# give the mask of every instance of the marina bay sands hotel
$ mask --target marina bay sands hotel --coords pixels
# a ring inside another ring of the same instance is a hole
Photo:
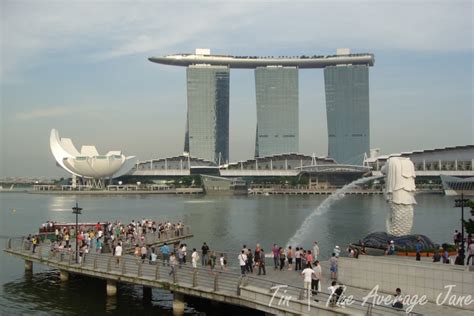
[[[329,56],[269,57],[212,55],[209,49],[196,49],[195,54],[177,54],[160,57],[150,57],[150,61],[162,64],[187,67],[187,117],[184,150],[194,157],[222,163],[227,162],[229,158],[229,88],[230,68],[254,69],[255,75],[257,117],[255,149],[255,158],[285,153],[299,153],[299,124],[298,69],[324,68],[328,137],[328,156],[343,164],[362,164],[365,153],[369,152],[370,129],[369,124],[369,67],[374,65],[374,54],[351,54],[348,49],[338,49],[336,55]]]

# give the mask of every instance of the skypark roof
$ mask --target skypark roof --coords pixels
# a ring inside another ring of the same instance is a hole
[[[323,68],[328,66],[343,65],[363,65],[374,66],[374,54],[364,53],[362,54],[342,54],[323,56],[316,55],[310,56],[303,55],[301,56],[269,56],[265,57],[253,56],[236,56],[222,55],[200,54],[176,54],[164,56],[152,57],[148,58],[152,62],[175,66],[206,65],[225,66],[232,68],[246,68],[250,69],[260,67],[273,66],[307,68]]]

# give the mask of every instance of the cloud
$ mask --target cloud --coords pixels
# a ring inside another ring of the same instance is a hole
[[[54,107],[52,108],[47,108],[39,110],[28,111],[26,112],[19,112],[15,114],[15,118],[19,120],[28,120],[39,119],[64,116],[70,113],[68,109],[60,107]]]
[[[220,2],[210,1],[158,1],[124,2],[112,1],[74,1],[62,2],[12,1],[6,0],[0,2],[1,37],[1,73],[2,79],[39,64],[56,62],[56,56],[66,56],[78,64],[114,59],[130,55],[146,53],[152,55],[179,52],[184,49],[190,51],[196,47],[207,46],[220,53],[254,53],[261,50],[263,55],[273,50],[294,49],[309,49],[323,53],[331,53],[338,47],[349,47],[361,50],[391,49],[413,51],[444,52],[472,51],[472,1],[331,1],[325,2],[291,1],[261,2],[239,1]]]

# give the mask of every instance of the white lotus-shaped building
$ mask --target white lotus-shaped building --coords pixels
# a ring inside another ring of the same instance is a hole
[[[104,155],[100,155],[94,146],[82,146],[80,153],[69,138],[60,138],[57,130],[52,128],[50,138],[50,145],[52,153],[59,165],[73,175],[87,179],[101,180],[107,178],[111,179],[122,176],[132,169],[134,165],[138,162],[138,158],[131,156],[126,157],[119,151],[110,151]]]

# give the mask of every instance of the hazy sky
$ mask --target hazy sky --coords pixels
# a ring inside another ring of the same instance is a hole
[[[389,153],[474,143],[473,84],[473,6],[471,1],[188,1],[12,1],[0,0],[1,41],[0,176],[46,176],[67,175],[56,165],[49,148],[49,135],[51,128],[58,128],[61,137],[70,137],[77,146],[95,144],[100,152],[119,150],[144,160],[181,154],[183,150],[186,109],[185,68],[154,64],[146,59],[151,56],[193,51],[196,47],[209,48],[216,54],[257,55],[319,55],[334,54],[337,47],[348,47],[354,52],[375,53],[375,66],[370,69],[371,147]],[[254,76],[253,70],[232,70],[230,86],[230,157],[232,161],[251,158],[254,152],[256,118]],[[300,70],[300,153],[327,155],[327,137],[323,71],[319,69]]]

